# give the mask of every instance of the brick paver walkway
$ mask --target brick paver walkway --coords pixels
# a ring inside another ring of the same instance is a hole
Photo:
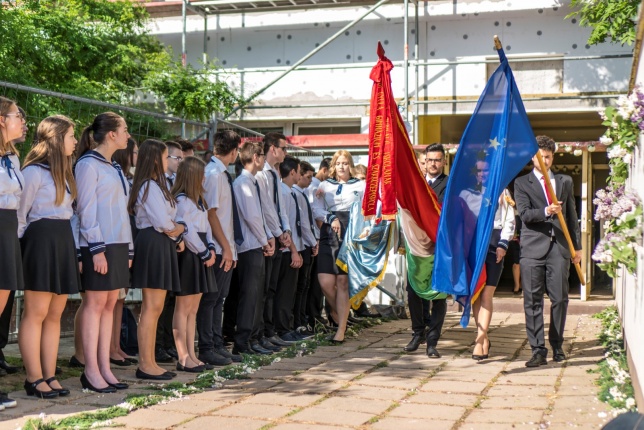
[[[523,315],[518,313],[498,313],[494,315],[490,337],[492,344],[490,359],[479,363],[470,359],[474,328],[462,329],[458,326],[459,315],[449,312],[440,344],[441,359],[428,359],[421,350],[411,354],[402,353],[402,348],[410,339],[409,320],[396,321],[362,331],[358,339],[348,341],[342,346],[319,347],[313,355],[283,360],[252,374],[250,379],[225,382],[223,388],[193,395],[185,399],[136,411],[125,417],[116,419],[115,423],[129,429],[274,429],[278,430],[385,429],[403,430],[426,429],[530,429],[599,428],[609,420],[608,407],[597,400],[596,374],[588,373],[602,357],[602,350],[597,340],[599,321],[587,315],[568,315],[565,350],[570,360],[561,364],[551,362],[537,369],[526,369],[523,363],[531,356],[525,333]],[[70,380],[63,383],[73,389],[71,397],[52,402],[25,397],[24,393],[15,393],[20,406],[0,412],[0,428],[18,428],[30,416],[46,413],[49,418],[119,403],[125,394],[98,395],[80,392],[77,380]],[[133,371],[118,370],[121,377],[134,383],[129,392],[140,391],[144,383],[133,379]]]

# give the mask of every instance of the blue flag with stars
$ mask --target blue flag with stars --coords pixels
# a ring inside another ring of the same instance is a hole
[[[438,229],[432,289],[450,294],[465,308],[460,322],[464,328],[468,325],[471,305],[477,298],[485,283],[485,262],[500,196],[504,189],[532,158],[538,149],[536,141],[510,67],[503,50],[499,48],[500,65],[489,79],[463,135],[450,172]]]

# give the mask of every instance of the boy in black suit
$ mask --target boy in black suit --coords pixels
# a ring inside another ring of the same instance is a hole
[[[534,171],[515,180],[515,194],[516,206],[523,223],[521,230],[521,279],[524,295],[524,306],[526,318],[526,328],[533,355],[526,363],[526,367],[536,367],[547,364],[546,356],[548,352],[544,338],[543,295],[545,289],[551,301],[549,342],[553,350],[553,358],[557,363],[566,359],[563,349],[564,331],[568,302],[568,279],[570,262],[579,263],[581,259],[579,240],[579,230],[573,190],[573,182],[570,176],[548,172],[548,176],[556,193],[557,205],[545,185],[545,179],[535,155],[533,159]],[[555,141],[547,136],[537,136],[537,143],[546,168],[550,170],[556,149]],[[572,259],[557,213],[563,214],[576,254]]]

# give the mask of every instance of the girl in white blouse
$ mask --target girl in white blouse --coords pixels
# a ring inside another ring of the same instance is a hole
[[[321,288],[332,310],[330,316],[338,326],[337,332],[329,340],[335,343],[343,343],[350,308],[348,286],[348,275],[336,265],[338,252],[349,222],[349,212],[353,203],[362,200],[365,183],[353,177],[354,164],[351,154],[345,150],[341,150],[335,153],[331,162],[329,178],[321,183],[316,193],[316,198],[313,204],[313,215],[320,229],[320,237],[318,259],[318,277]]]
[[[204,187],[205,163],[196,157],[188,156],[180,163],[172,192],[177,200],[177,218],[187,224],[187,231],[184,236],[185,250],[178,256],[181,285],[181,292],[176,294],[176,303],[173,319],[172,328],[178,355],[177,370],[189,372],[202,372],[206,366],[197,358],[194,347],[196,324],[196,316],[203,293],[215,293],[217,289],[214,267],[215,259],[215,245],[207,212],[208,208],[203,197],[205,192]]]
[[[19,330],[19,345],[26,371],[25,389],[27,394],[45,398],[69,395],[69,390],[63,388],[55,378],[56,363],[60,334],[60,319],[66,304],[67,296],[78,292],[80,281],[75,242],[70,221],[73,214],[72,204],[77,195],[75,182],[72,172],[72,157],[77,141],[74,135],[74,122],[60,114],[45,119],[39,124],[36,135],[36,144],[26,157],[23,173],[25,182],[18,212],[18,234],[21,238],[23,261],[23,273],[25,281],[25,307]]]
[[[184,225],[175,222],[176,212],[176,201],[166,187],[165,172],[167,165],[167,147],[162,141],[148,139],[140,145],[134,180],[128,205],[129,212],[135,215],[136,226],[139,231],[134,244],[134,256],[132,275],[132,288],[141,288],[143,295],[142,309],[139,324],[137,329],[140,360],[136,374],[137,378],[155,380],[168,380],[177,375],[158,366],[155,359],[155,337],[158,319],[163,309],[166,293],[170,292],[177,293],[181,291],[176,250],[183,250],[183,241]]]

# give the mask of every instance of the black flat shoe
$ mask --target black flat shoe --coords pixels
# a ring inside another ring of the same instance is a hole
[[[164,374],[168,375],[173,378],[177,376],[177,373],[170,371],[166,371]]]
[[[154,375],[148,374],[144,372],[137,368],[135,375],[138,379],[155,380],[171,380],[172,376],[166,372],[162,374],[158,375]]]
[[[132,364],[138,364],[138,360],[134,358],[129,357],[125,357],[127,358],[123,359],[131,363]]]
[[[205,367],[202,365],[200,365],[192,367],[187,367],[178,362],[176,366],[177,371],[182,371],[192,373],[200,373],[204,371]]]
[[[115,365],[122,366],[130,366],[134,363],[132,363],[128,360],[122,359],[124,360],[118,360],[110,358],[110,363]]]
[[[45,380],[45,381],[50,387],[53,391],[57,391],[59,396],[62,397],[66,396],[70,394],[70,390],[65,388],[61,386],[61,388],[59,389],[52,387],[51,388],[51,383],[57,380],[55,376]]]
[[[334,339],[335,333],[332,333],[325,337],[325,341],[326,340],[330,342],[334,345],[340,345],[344,343],[344,339],[342,340],[338,340]]]
[[[24,383],[24,388],[28,396],[34,396],[39,397],[43,399],[49,399],[54,398],[59,396],[58,391],[53,390],[49,391],[42,391],[35,388],[42,383],[46,381],[42,378],[30,383],[27,379]]]
[[[109,386],[114,388],[117,390],[124,390],[129,388],[129,386],[127,383],[123,383],[119,382],[113,384],[108,382],[108,384]]]
[[[84,368],[85,366],[85,364],[80,362],[75,356],[71,356],[71,357],[69,361],[69,367],[74,368]]]
[[[103,394],[108,393],[112,393],[116,392],[116,388],[113,387],[108,384],[108,386],[101,388],[94,387],[89,381],[86,376],[83,372],[80,378],[81,385],[83,389],[88,389],[88,390]]]

